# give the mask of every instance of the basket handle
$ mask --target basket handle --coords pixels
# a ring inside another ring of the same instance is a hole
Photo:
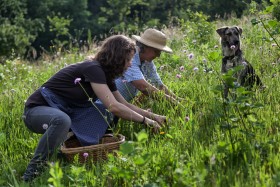
[[[111,134],[104,134],[103,138],[104,137],[113,137],[115,135]]]

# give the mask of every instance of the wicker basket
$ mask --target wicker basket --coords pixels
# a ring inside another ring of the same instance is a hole
[[[84,163],[90,161],[96,162],[97,161],[106,160],[107,158],[108,153],[113,153],[114,151],[119,149],[120,145],[121,144],[125,141],[125,137],[123,135],[119,134],[116,136],[114,136],[110,134],[105,134],[100,141],[99,144],[88,146],[81,146],[80,142],[78,140],[75,136],[70,138],[64,142],[64,143],[61,147],[61,152],[65,154],[66,157],[69,162],[73,162],[76,155],[78,156],[78,160],[80,163]]]

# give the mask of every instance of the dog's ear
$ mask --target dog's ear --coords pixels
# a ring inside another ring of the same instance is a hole
[[[242,31],[243,31],[241,27],[236,26],[235,28],[236,28],[239,33],[240,37],[242,35]]]
[[[220,37],[224,36],[225,32],[229,27],[225,26],[225,27],[218,28],[216,31],[220,36]]]
[[[241,27],[238,27],[239,33],[241,37],[242,31],[243,31]]]

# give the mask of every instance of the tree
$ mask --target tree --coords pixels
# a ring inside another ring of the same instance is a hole
[[[37,36],[38,31],[43,27],[37,19],[32,19],[26,18],[27,9],[26,8],[26,0],[2,0],[0,3],[0,56],[4,56],[8,57],[14,54],[23,55],[25,52],[27,47],[30,46]]]

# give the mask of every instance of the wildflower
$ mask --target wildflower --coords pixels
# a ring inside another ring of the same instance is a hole
[[[86,159],[89,155],[86,151],[84,154],[83,152],[83,157]]]
[[[165,134],[165,132],[160,132],[161,135]]]
[[[216,158],[214,154],[210,159],[210,163],[211,165],[215,164],[216,160]]]
[[[233,83],[235,87],[240,87],[240,84],[238,82],[234,81]]]
[[[273,43],[272,46],[273,47],[277,46],[277,44]]]
[[[176,76],[177,78],[181,78],[181,74],[177,74]]]
[[[76,78],[74,82],[76,84],[80,82],[81,80],[81,78]]]
[[[183,53],[186,53],[187,51],[188,50],[183,50]]]
[[[182,66],[178,69],[180,69],[180,71],[184,71],[184,66]]]
[[[198,67],[194,67],[193,70],[194,71],[198,71],[200,69]]]
[[[42,126],[44,130],[48,129],[48,124],[43,124]]]
[[[248,62],[244,61],[243,60],[242,65],[246,66],[248,64],[246,63]]]
[[[235,45],[231,45],[230,48],[231,49],[235,49]]]
[[[186,123],[187,122],[190,120],[189,116],[186,116],[185,119]]]
[[[206,65],[207,61],[204,57],[203,62],[204,63],[205,63]]]
[[[191,53],[188,55],[188,57],[190,60],[193,59],[194,55],[195,54]]]

